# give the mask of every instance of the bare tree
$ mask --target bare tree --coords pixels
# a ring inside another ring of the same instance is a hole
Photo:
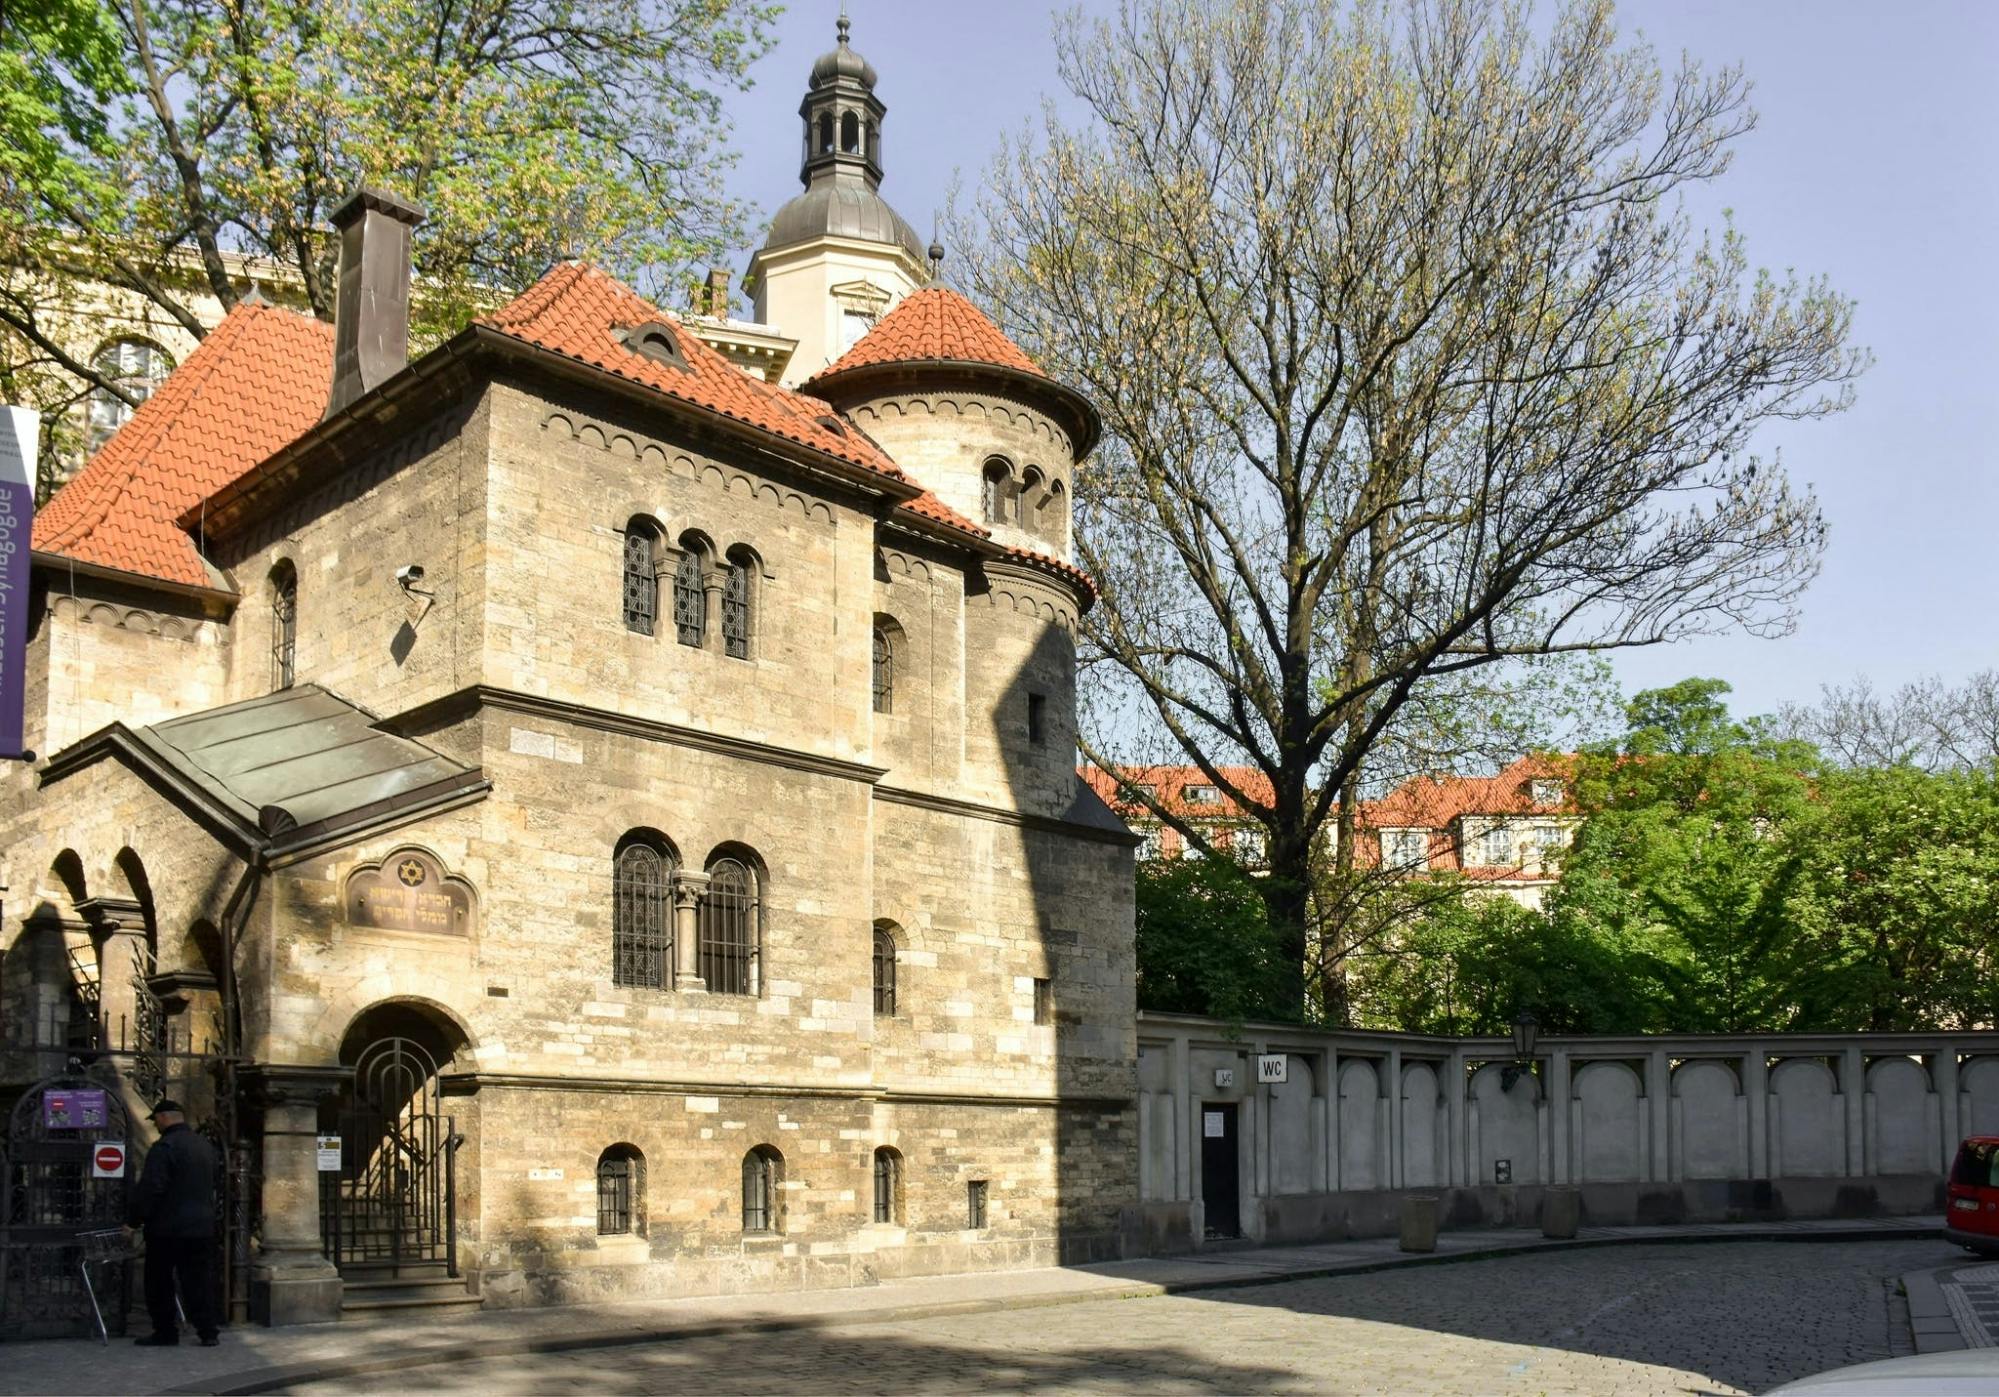
[[[1435,686],[1519,657],[1645,645],[1712,630],[1785,631],[1823,543],[1816,503],[1750,450],[1759,423],[1841,410],[1866,357],[1848,346],[1852,305],[1824,284],[1752,274],[1737,234],[1697,235],[1678,199],[1727,170],[1730,144],[1754,123],[1742,74],[1684,63],[1669,82],[1647,48],[1620,45],[1607,2],[1564,4],[1543,38],[1523,9],[1480,0],[1129,0],[1114,21],[1059,23],[1059,72],[1089,116],[1073,128],[1056,115],[1002,149],[964,232],[971,289],[1057,373],[1090,392],[1105,413],[1106,443],[1078,482],[1079,554],[1102,588],[1083,663],[1123,722],[1091,732],[1086,755],[1110,765],[1139,714],[1268,826],[1270,915],[1303,963],[1312,859],[1335,802],[1400,716]],[[1253,800],[1222,768],[1241,761],[1263,773],[1271,792]]]
[[[1878,694],[1864,675],[1848,685],[1823,685],[1818,705],[1787,704],[1777,713],[1776,726],[1781,735],[1808,740],[1838,765],[1857,768],[1908,765],[1923,770],[1999,770],[1999,670],[1978,671],[1954,688],[1935,675],[1905,685],[1890,696]]]

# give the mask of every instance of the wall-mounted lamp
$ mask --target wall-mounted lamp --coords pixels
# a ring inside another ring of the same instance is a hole
[[[1538,1037],[1538,1020],[1531,1014],[1524,1011],[1517,1015],[1511,1026],[1511,1038],[1514,1060],[1502,1070],[1502,1091],[1510,1091],[1521,1075],[1531,1069]]]

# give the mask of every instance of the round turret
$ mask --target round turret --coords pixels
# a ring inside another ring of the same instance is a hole
[[[902,468],[962,515],[980,522],[1002,545],[1070,562],[1070,526],[1075,464],[1093,448],[1101,429],[1096,411],[1083,396],[1049,378],[987,318],[959,293],[932,287],[909,295],[846,354],[804,387],[843,409],[893,456]]]

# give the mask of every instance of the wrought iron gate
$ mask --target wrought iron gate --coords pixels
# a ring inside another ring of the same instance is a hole
[[[444,1114],[437,1063],[421,1045],[402,1037],[378,1040],[361,1054],[349,1093],[336,1103],[335,1114],[341,1145],[340,1169],[321,1173],[321,1220],[324,1251],[339,1267],[444,1263],[449,1275],[458,1275],[456,1248],[455,1152],[462,1139],[455,1131],[453,1118]]]
[[[129,1120],[115,1084],[73,1072],[35,1082],[15,1102],[0,1159],[5,1196],[0,1197],[0,1328],[11,1338],[47,1338],[82,1332],[89,1327],[91,1310],[82,1285],[80,1232],[118,1227],[125,1221],[131,1163],[119,1177],[93,1178],[92,1157],[103,1142],[130,1143]],[[106,1308],[106,1322],[122,1326],[132,1282],[130,1263],[112,1262],[94,1278],[100,1293],[113,1301]],[[89,1102],[87,1115],[78,1103]]]

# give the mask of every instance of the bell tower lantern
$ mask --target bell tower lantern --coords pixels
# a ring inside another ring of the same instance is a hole
[[[757,320],[798,342],[781,381],[791,387],[826,368],[906,295],[932,280],[927,248],[911,226],[881,197],[883,104],[875,91],[877,72],[850,44],[851,23],[842,9],[835,47],[815,60],[799,111],[802,127],[800,178],[806,188],[775,214],[766,241],[750,260],[749,275]]]

